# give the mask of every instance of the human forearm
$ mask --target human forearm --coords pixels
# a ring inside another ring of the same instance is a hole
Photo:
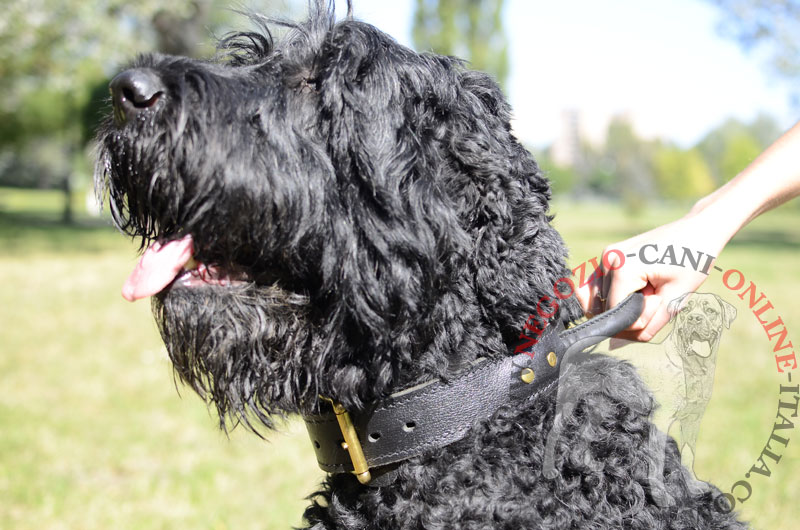
[[[744,226],[760,214],[800,194],[800,123],[798,123],[732,180],[710,195],[700,200],[687,215],[675,221],[606,248],[603,255],[617,249],[617,255],[628,256],[635,255],[643,248],[682,248],[713,257],[718,256],[730,239]],[[602,282],[595,281],[577,290],[578,297],[586,313],[597,314],[615,305],[631,292],[641,290],[645,296],[644,310],[639,320],[628,330],[619,335],[623,338],[648,341],[670,320],[669,303],[688,292],[695,291],[706,278],[706,274],[693,270],[685,270],[665,264],[663,260],[648,263],[631,261],[620,267],[611,267],[601,275]]]
[[[723,245],[744,226],[761,214],[795,197],[800,194],[800,121],[759,156],[736,177],[713,193],[697,202],[688,216],[700,216],[725,232],[719,235],[724,237]]]

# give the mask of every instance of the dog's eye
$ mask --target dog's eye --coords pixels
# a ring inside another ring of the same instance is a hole
[[[717,314],[717,311],[710,307],[706,307],[708,308],[705,308],[705,312],[710,315],[714,315]]]

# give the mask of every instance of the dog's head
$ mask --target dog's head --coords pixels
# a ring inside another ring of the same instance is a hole
[[[161,55],[144,55],[111,83],[114,112],[99,136],[98,188],[108,194],[115,223],[147,249],[124,291],[130,300],[153,295],[156,317],[178,375],[214,401],[221,414],[244,420],[249,409],[268,425],[271,412],[312,409],[321,393],[354,408],[425,376],[453,374],[475,357],[504,354],[536,301],[550,293],[557,278],[567,275],[564,244],[548,222],[549,185],[534,161],[510,133],[509,108],[496,84],[487,75],[468,70],[457,59],[413,52],[371,26],[349,18],[337,23],[330,7],[321,1],[312,3],[309,21],[291,27],[284,39],[274,44],[267,31],[236,34],[221,41],[222,56],[213,62]],[[576,317],[576,305],[566,300],[561,317]]]
[[[668,310],[673,315],[674,325],[673,330],[681,345],[681,354],[693,353],[702,357],[708,357],[718,347],[723,328],[728,329],[738,313],[736,308],[715,294],[709,293],[687,293],[669,303]]]

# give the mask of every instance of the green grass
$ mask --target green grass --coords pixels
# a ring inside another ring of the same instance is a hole
[[[188,528],[230,529],[281,528],[300,524],[304,500],[321,478],[302,423],[292,422],[285,433],[271,436],[267,443],[237,428],[229,439],[216,428],[216,420],[195,394],[178,384],[182,398],[176,392],[172,372],[146,302],[129,304],[119,296],[121,284],[136,262],[135,245],[111,229],[108,222],[80,216],[78,226],[70,228],[57,224],[59,203],[53,194],[0,190],[0,275],[4,282],[0,294],[0,528],[29,529]]]
[[[302,424],[295,421],[265,442],[239,428],[228,438],[216,428],[216,420],[197,396],[179,384],[180,398],[147,302],[129,304],[120,297],[119,288],[136,261],[135,245],[110,229],[108,222],[79,214],[76,228],[57,224],[60,197],[56,194],[0,189],[0,390],[0,528],[18,529],[195,528],[223,529],[282,528],[300,524],[304,500],[321,478]],[[702,425],[697,472],[726,488],[748,470],[768,438],[775,413],[779,381],[766,338],[753,319],[743,308],[719,356],[714,396]],[[764,216],[729,245],[718,263],[740,269],[768,295],[789,327],[791,339],[800,327],[800,309],[794,300],[800,267],[800,214],[792,207]],[[612,205],[556,203],[557,225],[571,247],[575,264],[597,254],[606,245],[678,216],[680,209],[656,208],[631,221]],[[799,488],[800,433],[791,430],[791,443],[769,479],[752,479],[753,495],[742,507],[742,514],[760,529],[793,529],[800,510],[793,496]]]

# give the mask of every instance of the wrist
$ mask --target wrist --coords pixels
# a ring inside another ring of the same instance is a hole
[[[685,217],[692,220],[697,230],[703,232],[714,239],[712,246],[714,251],[719,252],[735,235],[740,229],[756,216],[757,202],[753,190],[748,190],[741,186],[732,186],[726,185],[710,195],[699,200]]]

